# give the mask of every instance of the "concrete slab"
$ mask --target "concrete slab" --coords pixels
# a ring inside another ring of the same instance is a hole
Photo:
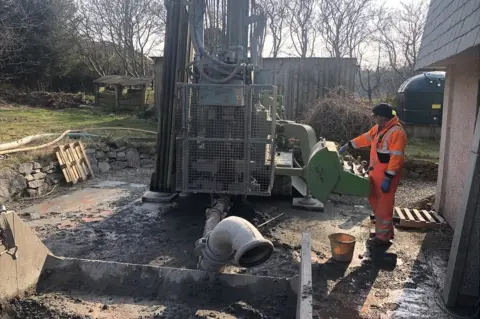
[[[161,193],[149,191],[143,195],[142,200],[143,202],[150,203],[168,203],[172,201],[176,198],[178,197],[178,193]]]
[[[311,238],[309,233],[302,234],[301,251],[300,274],[298,283],[297,302],[297,306],[296,319],[308,319],[313,318],[313,297],[312,276],[311,244]]]
[[[13,237],[15,245],[12,249],[6,249],[0,242],[0,300],[11,298],[20,294],[21,295],[37,283],[39,277],[44,265],[46,259],[50,252],[40,240],[22,220],[14,213],[10,212],[1,216],[4,222],[2,227],[8,228],[10,233]]]
[[[311,211],[322,212],[324,211],[324,204],[321,202],[315,199],[311,198],[312,199],[300,198],[294,198],[292,201],[292,206],[297,209],[307,210]]]
[[[119,181],[102,181],[94,186],[94,187],[103,188],[111,188],[120,186],[125,185],[129,184],[128,183]]]

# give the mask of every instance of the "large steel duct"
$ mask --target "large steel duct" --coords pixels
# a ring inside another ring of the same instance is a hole
[[[270,258],[274,248],[272,242],[264,238],[256,228],[246,220],[239,217],[232,216],[223,220],[210,232],[203,238],[198,241],[196,247],[196,254],[200,256],[199,268],[206,271],[213,272],[221,272],[227,264],[232,263],[238,266],[247,268],[256,266],[261,264]]]

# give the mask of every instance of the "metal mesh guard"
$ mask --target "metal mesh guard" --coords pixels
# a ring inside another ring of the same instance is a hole
[[[177,191],[193,193],[215,193],[220,194],[269,196],[273,187],[274,173],[274,144],[277,94],[275,86],[252,85],[248,86],[232,85],[225,86],[205,84],[185,84],[177,86],[176,105],[176,143],[177,148],[176,167],[176,179]]]

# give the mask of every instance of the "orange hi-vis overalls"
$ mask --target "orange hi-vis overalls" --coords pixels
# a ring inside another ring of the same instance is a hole
[[[375,216],[376,237],[384,241],[392,240],[394,235],[393,218],[395,195],[402,171],[404,163],[404,152],[407,142],[407,136],[396,115],[379,130],[378,124],[376,125],[366,133],[350,141],[351,146],[356,149],[364,148],[371,145],[370,156],[370,169],[369,176],[371,187],[369,201]],[[391,184],[388,192],[384,193],[380,187],[386,176],[391,179]]]

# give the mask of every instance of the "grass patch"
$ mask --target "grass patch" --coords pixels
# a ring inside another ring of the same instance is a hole
[[[408,143],[406,150],[406,154],[408,158],[415,159],[430,160],[438,163],[439,161],[440,145],[440,141],[434,141],[426,139],[410,139]]]
[[[78,129],[108,127],[130,128],[157,131],[157,121],[145,119],[140,119],[130,114],[113,114],[93,109],[75,109],[53,110],[24,107],[9,107],[7,108],[0,108],[0,143],[4,143],[21,139],[27,136],[45,133],[54,133],[59,135],[65,131],[71,129]],[[15,153],[2,160],[0,166],[5,167],[14,167],[21,163],[39,159],[53,154],[53,146],[46,148],[29,152]],[[151,134],[145,134],[140,132],[124,130],[114,131],[96,131],[87,132],[107,138],[112,138],[124,136],[151,137],[156,138]],[[51,136],[34,143],[34,145],[40,145],[53,140],[58,136]],[[98,139],[87,140],[83,142],[87,144],[98,142]],[[68,138],[63,138],[59,144],[63,144],[71,142]]]
[[[6,108],[0,109],[0,142],[7,142],[17,140],[27,136],[45,133],[61,133],[69,129],[78,129],[98,127],[117,127],[141,129],[153,131],[157,131],[157,122],[152,120],[143,119],[139,119],[132,115],[124,114],[112,114],[98,110],[86,109],[49,110],[36,108],[21,107],[19,108]],[[127,131],[120,131],[112,133],[121,136],[132,134]],[[139,133],[132,133],[135,135],[142,135]],[[99,134],[96,130],[93,134]]]

